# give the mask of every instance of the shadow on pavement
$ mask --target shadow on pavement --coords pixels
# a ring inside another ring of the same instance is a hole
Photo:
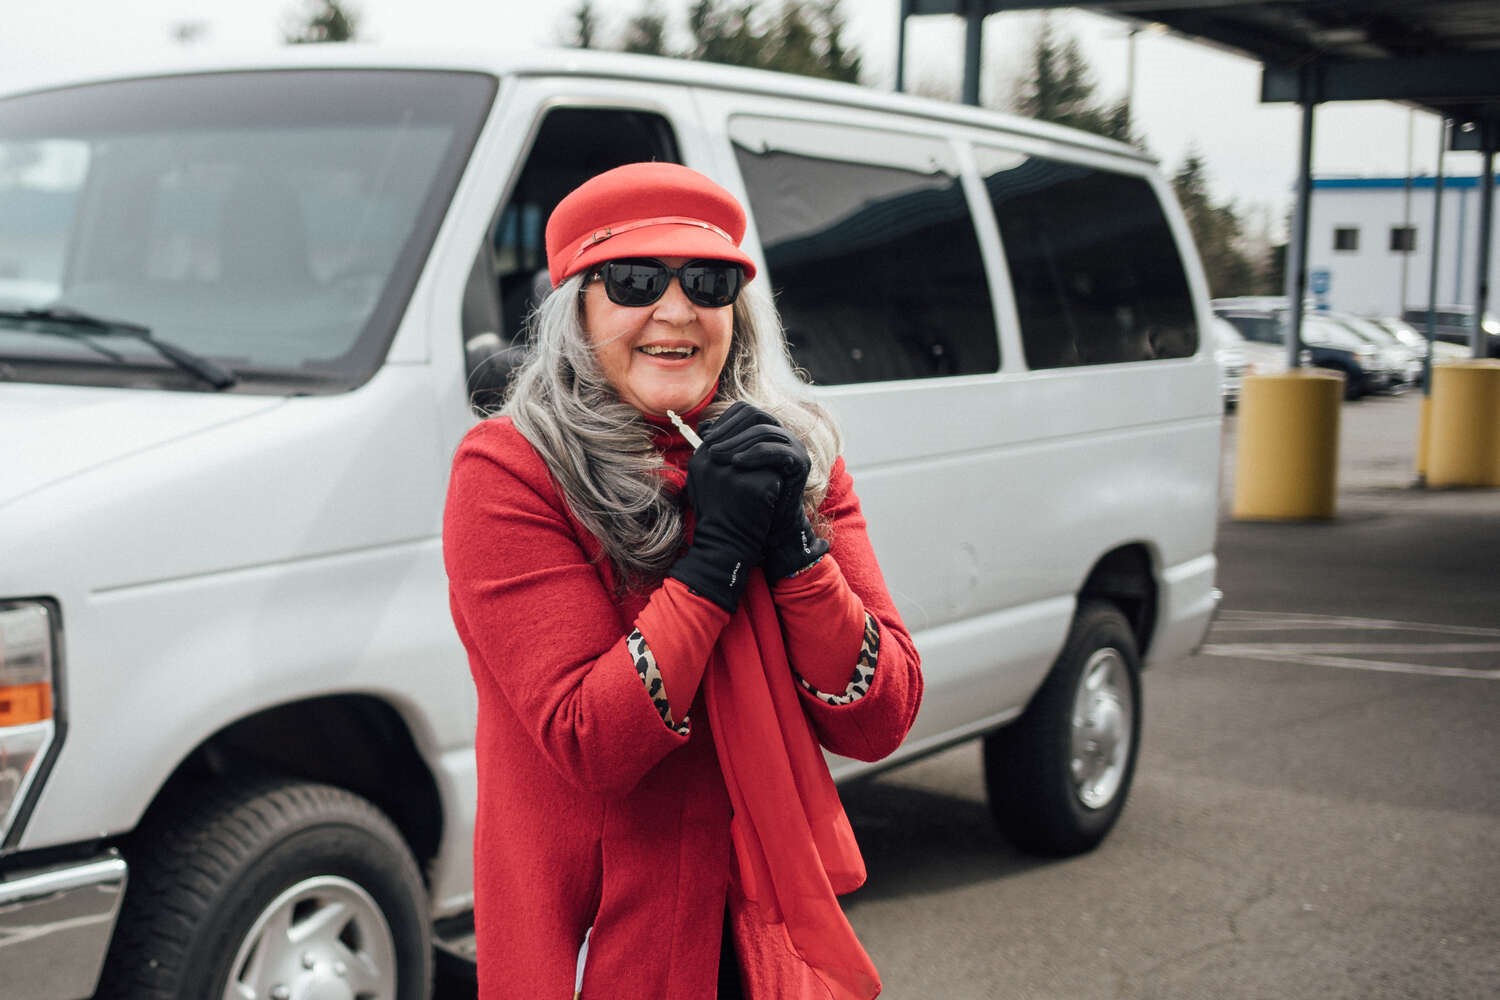
[[[1021,853],[1007,843],[996,830],[987,805],[974,800],[874,778],[840,787],[840,794],[856,834],[868,870],[868,885],[848,898],[851,902],[895,899],[910,895],[930,895],[934,892],[1014,875],[1053,863]],[[976,880],[976,871],[987,873]]]

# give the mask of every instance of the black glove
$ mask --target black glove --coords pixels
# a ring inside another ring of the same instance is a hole
[[[822,557],[830,549],[827,541],[815,534],[806,514],[803,496],[811,461],[803,444],[769,414],[747,404],[738,403],[726,413],[711,446],[706,438],[705,445],[715,462],[726,462],[739,470],[773,470],[782,481],[766,542],[764,565],[767,578],[774,582],[806,568]]]
[[[693,541],[687,552],[670,568],[668,575],[687,585],[693,591],[732,613],[746,584],[750,568],[760,563],[781,488],[780,476],[771,468],[737,467],[731,462],[715,460],[713,445],[743,426],[743,416],[731,408],[722,419],[699,428],[704,442],[689,462],[685,492],[696,518]]]

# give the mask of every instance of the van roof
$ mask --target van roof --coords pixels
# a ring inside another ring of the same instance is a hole
[[[243,51],[230,50],[153,54],[148,62],[122,62],[91,73],[55,80],[4,96],[87,83],[212,72],[327,68],[473,71],[500,76],[583,76],[670,83],[816,101],[858,108],[901,113],[929,119],[1025,135],[1154,164],[1156,158],[1126,144],[1086,132],[994,110],[795,75],[679,59],[573,49],[523,48],[465,49],[412,49],[357,43],[282,46]]]

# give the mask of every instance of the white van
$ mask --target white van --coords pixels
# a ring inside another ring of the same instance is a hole
[[[0,99],[0,983],[8,1000],[108,997],[422,996],[471,906],[475,696],[450,620],[438,531],[454,446],[501,390],[545,266],[542,223],[558,198],[589,175],[627,161],[676,159],[710,174],[743,200],[753,217],[745,245],[777,292],[793,354],[846,428],[848,458],[891,589],[924,657],[926,704],[896,763],[982,736],[998,821],[1026,848],[1060,855],[1089,849],[1108,832],[1127,796],[1141,727],[1139,669],[1193,651],[1213,611],[1220,404],[1204,283],[1182,218],[1156,165],[1124,145],[995,113],[795,78],[662,60],[573,52],[417,59],[347,46],[306,46],[247,61],[53,88]],[[840,780],[863,766],[836,760]]]

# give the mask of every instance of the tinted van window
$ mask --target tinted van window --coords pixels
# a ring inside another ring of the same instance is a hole
[[[1006,253],[1028,367],[1045,368],[1183,357],[1195,353],[1198,334],[1188,283],[1173,237],[1153,189],[1144,178],[1106,172],[1081,165],[992,149],[980,149],[979,162]]]
[[[999,369],[999,354],[992,306],[975,230],[950,147],[941,141],[893,133],[769,119],[736,118],[730,130],[794,360],[818,384],[841,384],[993,372]]]

